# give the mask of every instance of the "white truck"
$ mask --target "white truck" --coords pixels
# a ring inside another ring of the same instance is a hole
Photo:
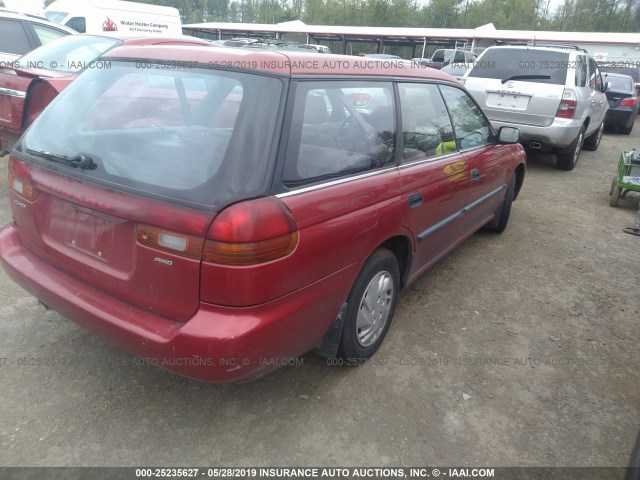
[[[117,32],[134,35],[160,35],[165,34],[175,36],[182,35],[181,19],[177,8],[117,0],[85,0],[81,2],[74,0],[57,0],[45,9],[44,15],[51,21],[65,25],[81,33]]]

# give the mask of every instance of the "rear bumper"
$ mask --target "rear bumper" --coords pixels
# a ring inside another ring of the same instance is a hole
[[[631,107],[621,107],[614,109],[608,109],[605,119],[605,123],[610,126],[618,126],[629,127],[635,120],[637,114],[637,110]]]
[[[555,118],[552,124],[548,126],[536,126],[525,124],[513,123],[491,120],[492,124],[496,130],[503,126],[514,127],[518,128],[520,132],[520,142],[527,148],[531,142],[541,143],[543,148],[566,148],[576,139],[584,121],[580,119],[569,119]]]
[[[292,359],[318,346],[345,300],[351,285],[359,269],[359,265],[355,264],[322,280],[286,296],[258,306],[239,308],[202,304],[193,317],[184,323],[161,317],[97,290],[60,271],[30,252],[20,241],[16,228],[9,224],[0,231],[0,260],[7,274],[16,282],[48,306],[127,351],[146,360],[152,364],[187,377],[202,381],[215,383],[249,381],[284,365],[291,364]]]

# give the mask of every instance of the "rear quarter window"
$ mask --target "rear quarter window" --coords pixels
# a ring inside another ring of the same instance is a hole
[[[395,121],[393,91],[391,83],[334,81],[336,82],[300,82],[296,88],[291,131],[287,148],[282,183],[289,188],[362,173],[394,163],[396,130]]]
[[[569,52],[545,50],[497,48],[487,50],[482,56],[469,73],[468,77],[498,79],[503,80],[515,76],[519,76],[518,81],[526,81],[538,83],[564,85],[566,81],[569,62]],[[526,76],[537,76],[534,78],[526,78]]]
[[[37,37],[42,45],[46,45],[46,44],[63,36],[69,35],[68,33],[57,29],[38,24],[32,24],[34,30]]]

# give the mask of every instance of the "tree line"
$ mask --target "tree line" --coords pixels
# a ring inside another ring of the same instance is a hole
[[[416,0],[137,0],[146,3],[173,6],[179,9],[185,23],[214,22],[274,23],[297,20],[313,25],[337,25],[442,28],[473,28],[492,22],[497,29],[571,31],[640,32],[640,0],[565,0],[554,8],[550,0],[432,0],[420,3]]]

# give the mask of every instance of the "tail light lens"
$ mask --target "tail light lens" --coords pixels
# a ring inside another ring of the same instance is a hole
[[[555,117],[566,118],[574,118],[576,111],[577,104],[577,100],[574,92],[570,90],[564,90],[562,98]]]
[[[26,127],[30,126],[33,122],[51,102],[58,94],[58,93],[49,83],[42,81],[36,83],[31,89],[29,96],[29,103],[27,107],[26,120],[25,128]]]
[[[281,201],[273,197],[267,197],[235,204],[220,213],[214,221],[208,233],[203,252],[203,261],[227,265],[252,265],[267,262],[286,256],[294,250],[298,242],[298,228],[294,216]]]
[[[637,103],[637,98],[633,97],[627,97],[621,101],[620,106],[628,106],[632,107],[636,105]]]
[[[31,202],[35,201],[38,197],[40,193],[38,189],[34,187],[32,183],[29,181],[16,175],[13,171],[9,171],[8,178],[8,182],[10,190],[22,198],[26,200]]]

